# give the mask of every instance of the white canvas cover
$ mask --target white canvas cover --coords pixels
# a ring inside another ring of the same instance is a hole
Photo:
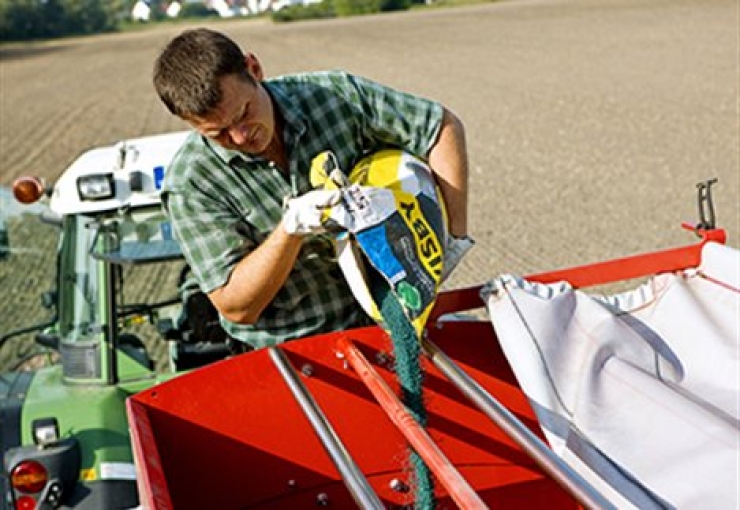
[[[740,401],[739,327],[740,317],[740,250],[710,242],[703,249],[700,268],[656,276],[633,291],[608,297],[589,295],[564,283],[543,285],[505,274],[486,284],[482,293],[499,340],[553,450],[619,508],[739,509],[740,459],[739,447]]]

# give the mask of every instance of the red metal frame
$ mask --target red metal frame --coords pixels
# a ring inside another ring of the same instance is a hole
[[[130,397],[128,407],[143,506],[160,510],[172,508],[315,508],[321,495],[335,508],[352,508],[356,506],[330,458],[264,349],[202,368]],[[391,507],[413,504],[413,492],[393,490],[397,485],[411,487],[406,440],[344,358],[337,356],[341,339],[351,340],[395,393],[399,387],[392,366],[392,342],[378,327],[372,327],[318,336],[284,344],[280,346],[381,501]],[[484,502],[492,507],[515,507],[525,500],[536,508],[575,509],[579,504],[535,464],[515,443],[451,384],[427,359],[423,358],[428,434]],[[490,322],[443,323],[428,336],[487,391],[494,395],[539,437],[543,438],[535,417],[497,343]],[[435,495],[441,508],[456,506],[448,490],[440,483],[435,485]]]
[[[312,508],[325,502],[336,508],[354,507],[354,502],[338,471],[299,404],[263,349],[205,367],[133,396],[127,401],[142,506],[159,510],[174,508]],[[458,503],[464,507],[473,504],[463,486],[469,484],[483,502],[493,507],[522,507],[562,509],[579,507],[577,501],[550,478],[518,445],[457,390],[428,359],[422,358],[428,425],[421,435],[402,418],[379,407],[371,390],[375,386],[398,389],[392,363],[390,338],[378,328],[372,327],[311,337],[280,346],[303,383],[384,505],[410,505],[414,494],[396,490],[409,475],[405,456],[407,440],[424,453],[438,479],[434,494],[442,507]],[[480,286],[440,293],[427,330],[428,340],[438,345],[451,360],[544,441],[533,412],[499,347],[490,321],[436,321],[442,315],[481,307]],[[703,238],[698,244],[529,276],[530,280],[542,282],[567,281],[577,288],[699,266],[702,248],[708,241],[725,243],[724,230],[699,230],[685,225]],[[368,360],[374,360],[371,377],[367,377]],[[450,470],[451,466],[467,483],[461,483]],[[438,446],[443,457],[428,454]],[[349,370],[350,359],[359,370]]]
[[[161,487],[168,487],[157,447],[150,447],[156,444],[146,407],[134,399],[128,399],[126,403],[127,413],[129,422],[136,425],[130,428],[134,456],[137,461],[137,488],[140,495],[145,495],[147,505],[143,508],[158,509],[169,509],[174,508],[168,490],[160,490]]]
[[[698,266],[701,261],[701,252],[704,245],[709,242],[716,242],[722,244],[726,243],[726,232],[722,229],[703,230],[684,222],[682,227],[702,237],[700,242],[685,246],[630,256],[558,270],[529,275],[524,278],[530,281],[544,283],[567,281],[575,288],[582,288],[622,281],[662,273],[677,271]],[[481,285],[439,293],[435,305],[430,315],[429,322],[433,322],[442,315],[459,311],[474,309],[483,306],[480,296]]]

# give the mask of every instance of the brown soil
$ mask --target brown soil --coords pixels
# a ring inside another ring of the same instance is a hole
[[[282,25],[243,20],[209,23],[231,35],[262,60],[268,75],[339,67],[444,102],[465,120],[470,151],[470,230],[478,244],[450,281],[450,287],[477,284],[502,272],[529,273],[693,241],[678,225],[683,220],[696,220],[695,183],[711,177],[720,178],[716,193],[717,217],[736,245],[740,228],[738,145],[737,3],[730,0],[541,0],[517,0],[475,6]],[[0,99],[0,185],[8,186],[16,176],[29,173],[54,179],[83,149],[128,138],[185,128],[167,113],[154,94],[150,82],[151,64],[159,49],[186,25],[174,24],[129,33],[0,47],[2,91]],[[6,292],[0,307],[0,329],[6,331],[46,316],[38,304],[38,289],[44,290],[53,269],[46,264],[31,267],[31,259],[18,252],[0,262],[0,287]],[[2,348],[6,365],[29,350],[27,339]],[[11,234],[11,243],[20,250],[34,230]]]

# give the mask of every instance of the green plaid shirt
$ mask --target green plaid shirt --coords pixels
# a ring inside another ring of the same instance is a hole
[[[225,284],[236,264],[266,238],[282,218],[284,196],[300,195],[310,190],[308,174],[313,157],[327,150],[334,152],[342,169],[348,172],[362,156],[389,147],[401,148],[423,157],[427,156],[438,135],[442,117],[442,107],[437,103],[394,90],[365,79],[339,72],[324,72],[280,77],[262,82],[285,119],[284,137],[289,166],[289,180],[268,161],[224,148],[197,133],[190,135],[169,166],[165,178],[162,197],[176,237],[203,291],[208,293]],[[221,317],[222,324],[229,334],[258,348],[305,336],[366,324],[368,319],[354,299],[337,263],[332,239],[328,234],[304,237],[302,250],[294,267],[283,287],[255,324],[247,325],[232,323]]]

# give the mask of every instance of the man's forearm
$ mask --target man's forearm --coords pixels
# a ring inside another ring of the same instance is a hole
[[[262,244],[240,261],[235,267],[225,285],[211,292],[209,296],[216,307],[225,318],[235,323],[250,324],[255,322],[267,305],[271,302],[283,285],[293,267],[302,245],[302,237],[288,234],[281,223]]]
[[[451,234],[457,238],[468,234],[467,215],[468,189],[468,162],[464,129],[461,121],[449,110],[445,109],[442,125],[437,141],[431,150],[429,156],[429,164],[434,172],[446,205],[449,218],[449,229]]]

